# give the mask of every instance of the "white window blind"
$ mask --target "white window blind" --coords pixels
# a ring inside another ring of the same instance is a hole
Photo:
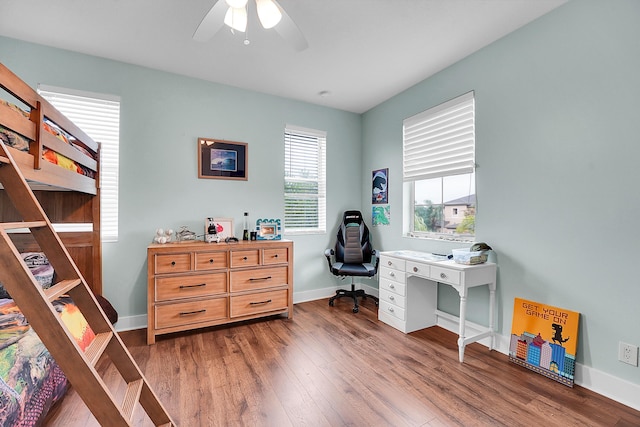
[[[446,176],[470,173],[474,171],[475,163],[474,157],[475,149],[475,112],[474,93],[473,91],[403,120],[403,181],[415,181]]]
[[[101,143],[100,175],[101,215],[101,237],[104,242],[115,242],[118,238],[118,187],[119,165],[119,127],[120,97],[109,95],[93,93],[49,86],[39,85],[38,92],[57,109],[66,116],[94,140]]]
[[[284,185],[285,207],[285,217],[284,222],[285,232],[289,234],[319,233],[326,231],[326,132],[296,127],[287,125],[285,129],[285,180]]]

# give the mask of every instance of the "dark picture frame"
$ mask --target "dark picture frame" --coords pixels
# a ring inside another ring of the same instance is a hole
[[[198,177],[210,179],[248,180],[248,170],[247,166],[248,154],[248,144],[241,142],[204,138],[198,138]]]
[[[383,169],[373,170],[372,173],[372,204],[388,204],[388,177],[389,171],[388,167]]]

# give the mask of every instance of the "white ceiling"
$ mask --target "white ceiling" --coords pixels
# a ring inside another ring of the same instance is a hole
[[[309,47],[298,53],[273,30],[263,30],[251,10],[248,30],[249,46],[243,45],[244,33],[233,34],[225,27],[207,42],[196,42],[191,38],[195,30],[215,0],[0,0],[0,35],[120,61],[284,97],[359,113],[371,108],[559,6],[568,0],[279,0],[280,4],[293,19],[307,39]]]

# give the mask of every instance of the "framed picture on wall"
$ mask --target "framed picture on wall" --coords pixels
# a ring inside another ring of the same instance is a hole
[[[374,170],[372,173],[372,204],[388,204],[388,168],[384,169]]]
[[[248,180],[248,171],[247,167],[248,151],[247,143],[222,140],[202,138],[198,138],[198,178],[240,180]]]

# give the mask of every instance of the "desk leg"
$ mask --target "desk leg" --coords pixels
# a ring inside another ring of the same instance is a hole
[[[458,340],[459,354],[459,360],[461,364],[464,359],[464,354],[465,346],[464,342],[465,336],[466,314],[466,293],[460,293],[460,311],[459,322],[460,320],[459,329],[459,336]]]
[[[494,346],[495,332],[495,307],[496,287],[495,282],[489,286],[490,294],[489,322],[489,329],[491,333],[489,343],[489,351],[493,350]]]

